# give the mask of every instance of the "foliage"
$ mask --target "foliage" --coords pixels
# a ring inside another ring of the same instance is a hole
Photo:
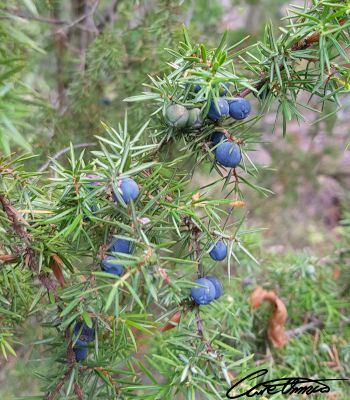
[[[16,326],[35,315],[45,328],[45,337],[36,343],[49,349],[44,371],[38,372],[45,398],[138,398],[143,399],[198,398],[221,399],[241,369],[246,374],[256,366],[252,357],[263,357],[261,365],[269,365],[274,359],[283,374],[331,374],[332,365],[325,364],[320,371],[323,355],[314,355],[306,366],[297,362],[310,346],[311,337],[302,338],[295,347],[299,352],[273,350],[266,358],[267,345],[263,328],[266,317],[251,315],[242,274],[247,271],[266,287],[277,288],[289,307],[289,325],[302,325],[306,313],[315,312],[314,319],[324,322],[326,335],[337,333],[344,320],[345,298],[335,281],[327,276],[327,262],[315,267],[317,261],[304,254],[286,255],[284,260],[271,256],[268,276],[258,268],[259,231],[245,227],[243,196],[246,186],[265,196],[272,192],[258,184],[259,170],[252,159],[251,151],[260,140],[251,128],[276,101],[285,131],[288,120],[302,118],[301,107],[310,107],[297,101],[301,91],[320,98],[320,110],[327,101],[338,103],[338,95],[347,90],[346,49],[349,43],[347,3],[316,1],[309,7],[293,7],[280,36],[268,24],[261,42],[242,48],[242,42],[227,46],[225,34],[215,49],[191,42],[186,29],[178,49],[169,49],[171,70],[160,77],[151,76],[143,93],[125,99],[140,108],[146,103],[147,121],[130,124],[127,113],[117,128],[103,122],[104,135],[97,136],[100,147],[87,158],[84,151],[76,155],[72,144],[67,166],[53,159],[51,179],[37,172],[26,172],[29,156],[3,157],[0,161],[1,276],[0,295],[1,308],[0,347],[5,357],[14,353],[14,334]],[[217,104],[224,83],[231,83],[226,99],[232,100],[254,94],[259,98],[260,110],[244,121],[220,120],[216,122],[206,119],[201,127],[178,129],[168,125],[164,115],[169,104],[180,104],[190,109],[199,107],[204,119],[212,103]],[[229,279],[225,284],[226,295],[208,306],[198,307],[189,296],[194,279],[219,269],[207,255],[216,239],[227,241],[229,250],[225,271]],[[86,94],[81,85],[89,85],[86,92],[97,90],[97,84],[105,75],[107,80],[115,63],[120,69],[124,61],[117,58],[120,49],[107,51],[115,37],[112,33],[103,33],[86,54],[87,66],[79,79],[69,85],[71,93]],[[224,169],[215,162],[215,149],[210,138],[217,128],[240,146],[244,157],[240,168]],[[117,276],[101,271],[100,262],[110,251],[109,246],[113,238],[129,239],[134,246],[131,254],[113,253],[125,267],[125,275]],[[73,349],[77,340],[72,330],[77,319],[96,329],[96,340],[89,344],[89,358],[83,363],[75,363]],[[136,201],[126,204],[118,189],[122,178],[133,177],[141,190]],[[200,165],[209,166],[213,175],[203,187],[191,187],[191,177]],[[160,329],[180,311],[182,316],[179,326],[166,332]],[[338,342],[344,361],[349,357],[345,332]],[[214,199],[215,192],[228,188],[228,194],[222,199]],[[326,338],[322,338],[321,347],[329,353]],[[99,61],[100,45],[107,52]],[[238,265],[240,272],[232,279],[231,274]],[[192,89],[195,84],[201,87],[195,94]],[[82,105],[85,113],[89,111],[87,103]],[[312,290],[316,286],[325,290]]]

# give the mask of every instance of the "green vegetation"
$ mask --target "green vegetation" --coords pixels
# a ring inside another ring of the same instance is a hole
[[[251,17],[269,6],[276,11],[265,27],[244,25],[235,31],[216,32],[230,10],[220,2],[188,2],[170,1],[140,2],[75,0],[71,2],[27,0],[23,3],[7,2],[0,6],[0,148],[0,337],[0,399],[222,399],[235,382],[257,369],[268,368],[267,380],[293,376],[314,378],[348,378],[350,353],[348,245],[350,220],[346,207],[348,175],[337,166],[348,143],[346,127],[330,135],[342,124],[339,110],[348,93],[349,5],[345,2],[318,0],[291,7],[278,30],[282,1],[235,3],[238,13]],[[259,286],[274,293],[273,307],[265,302],[256,310],[252,298]],[[347,382],[335,381],[325,399],[348,399]],[[292,124],[314,120],[304,137]],[[287,398],[279,393],[274,399]]]

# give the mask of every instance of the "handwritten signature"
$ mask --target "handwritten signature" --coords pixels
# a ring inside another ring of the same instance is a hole
[[[238,389],[239,385],[255,379],[265,375],[268,373],[268,369],[261,369],[248,375],[233,385],[226,393],[226,397],[229,399],[237,399],[244,396],[248,397],[270,395],[280,393],[284,395],[299,394],[309,395],[319,393],[326,393],[330,392],[330,387],[324,382],[337,381],[346,381],[349,379],[314,379],[299,377],[278,378],[273,380],[265,381],[260,382],[243,393],[238,395],[231,395],[234,389]]]

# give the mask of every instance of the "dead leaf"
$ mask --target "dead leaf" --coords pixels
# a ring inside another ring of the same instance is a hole
[[[340,266],[337,266],[333,269],[332,274],[334,280],[338,280],[340,277],[342,271],[341,270]]]
[[[64,287],[65,283],[64,277],[61,269],[61,265],[63,265],[63,263],[61,259],[57,254],[53,254],[52,257],[53,261],[52,268],[53,273],[62,288]]]
[[[159,268],[159,272],[162,277],[167,284],[170,284],[171,281],[165,269],[161,268]]]
[[[246,202],[237,200],[235,201],[234,201],[231,203],[230,204],[232,207],[241,208],[245,207],[245,203]]]
[[[181,311],[177,311],[169,320],[160,330],[163,332],[170,330],[174,328],[179,324],[181,317]]]
[[[198,192],[193,195],[192,196],[192,202],[194,202],[198,201],[200,197],[200,193]]]
[[[274,347],[279,348],[283,347],[288,343],[288,338],[286,335],[284,325],[287,318],[287,310],[284,304],[278,297],[274,291],[266,291],[261,287],[257,287],[253,292],[250,299],[251,305],[253,309],[257,309],[264,301],[268,301],[272,304],[274,309],[272,314],[269,319],[268,328],[268,337]]]

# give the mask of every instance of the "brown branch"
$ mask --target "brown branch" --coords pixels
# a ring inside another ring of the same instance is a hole
[[[49,392],[45,395],[44,400],[54,400],[57,395],[67,380],[68,380],[69,376],[70,375],[73,368],[73,365],[71,365],[66,371],[53,390]]]
[[[26,231],[25,226],[29,226],[28,222],[25,220],[11,204],[11,203],[4,195],[0,194],[0,203],[5,213],[6,214],[14,232],[24,243],[26,246],[24,250],[23,257],[24,265],[30,268],[33,273],[37,274],[38,278],[44,287],[49,291],[55,289],[56,285],[50,278],[49,274],[43,272],[39,273],[39,270],[36,258],[36,253],[32,247],[33,238],[31,234]]]
[[[13,229],[19,238],[23,240],[28,247],[32,244],[32,238],[30,234],[23,228],[23,225],[28,225],[27,221],[23,218],[11,204],[9,200],[3,195],[0,195],[0,203],[9,220],[11,224]]]
[[[0,255],[0,261],[4,262],[2,263],[10,262],[16,259],[17,257],[16,255],[12,254],[7,254],[3,255]]]
[[[82,389],[78,382],[75,382],[74,385],[74,392],[77,396],[78,400],[83,400],[84,394]]]
[[[116,13],[118,8],[119,2],[118,0],[113,0],[109,7],[107,8],[101,21],[98,23],[97,28],[100,33],[104,30],[106,25],[110,23],[112,23],[115,18]]]
[[[323,322],[320,320],[315,318],[313,321],[302,325],[296,328],[286,331],[286,335],[289,337],[291,337],[299,335],[309,330],[315,330],[315,329],[323,326]]]
[[[66,153],[70,151],[70,147],[66,147],[66,148],[60,150],[56,153],[46,162],[38,169],[38,172],[43,172],[49,167],[53,160],[55,160],[59,158]],[[96,145],[96,143],[91,143],[93,142],[89,143],[82,143],[74,145],[73,146],[74,149],[83,148]]]
[[[185,224],[188,228],[190,232],[191,244],[189,249],[193,249],[195,257],[198,263],[197,272],[199,278],[203,277],[204,271],[202,263],[200,258],[201,252],[200,242],[199,237],[201,231],[200,230],[198,226],[193,222],[192,218],[188,217],[184,217],[183,220]]]

